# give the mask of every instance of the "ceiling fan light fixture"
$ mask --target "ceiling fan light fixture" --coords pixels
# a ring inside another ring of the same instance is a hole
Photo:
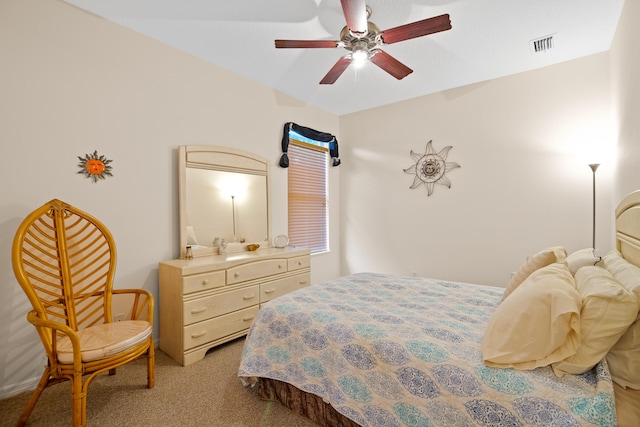
[[[275,40],[275,48],[343,48],[350,52],[340,58],[322,79],[319,84],[333,84],[352,63],[356,69],[369,61],[398,80],[402,79],[413,72],[410,68],[380,49],[378,47],[452,29],[449,15],[445,14],[395,27],[382,31],[373,23],[368,20],[371,15],[371,8],[365,4],[365,0],[340,0],[347,25],[341,29],[339,40]]]
[[[369,53],[367,49],[365,44],[365,46],[359,46],[353,49],[352,54],[352,59],[355,67],[361,67],[369,58]]]

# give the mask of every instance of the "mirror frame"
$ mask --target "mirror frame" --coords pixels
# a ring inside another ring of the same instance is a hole
[[[178,157],[179,212],[180,258],[184,258],[187,244],[187,214],[186,209],[187,203],[186,172],[187,168],[195,168],[266,176],[266,189],[267,241],[263,243],[268,247],[271,243],[270,199],[270,167],[269,162],[266,158],[247,152],[229,147],[202,145],[187,145],[179,147]],[[218,254],[218,248],[212,247],[197,249],[192,250],[194,257]],[[228,243],[227,252],[237,252],[245,249],[246,245],[237,243]]]

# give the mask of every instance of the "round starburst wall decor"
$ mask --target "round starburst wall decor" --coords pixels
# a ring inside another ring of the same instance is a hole
[[[81,170],[76,173],[83,174],[86,178],[90,178],[95,183],[100,180],[104,180],[107,176],[113,176],[111,172],[112,168],[109,164],[113,161],[108,159],[103,155],[98,155],[97,151],[95,151],[91,154],[87,154],[83,157],[78,155],[79,163],[78,165]]]
[[[410,188],[414,189],[423,184],[427,187],[427,195],[429,196],[433,193],[435,184],[446,185],[449,189],[451,186],[451,182],[445,174],[455,168],[459,168],[460,164],[453,162],[446,162],[448,152],[453,148],[449,145],[437,153],[433,148],[432,141],[429,141],[426,146],[425,154],[416,153],[411,149],[410,156],[414,159],[415,164],[405,169],[405,173],[415,175],[413,183]]]

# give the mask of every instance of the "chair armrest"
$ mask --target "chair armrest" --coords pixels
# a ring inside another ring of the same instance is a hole
[[[27,314],[27,320],[35,326],[43,343],[49,359],[52,371],[57,364],[57,341],[54,331],[59,331],[69,337],[73,349],[74,369],[80,372],[82,363],[80,341],[76,332],[66,324],[40,318],[34,309]]]
[[[146,319],[152,326],[153,322],[153,318],[154,302],[153,295],[148,291],[144,289],[112,289],[112,295],[123,295],[132,294],[134,297],[131,314],[131,320],[140,320],[144,312],[146,311]]]

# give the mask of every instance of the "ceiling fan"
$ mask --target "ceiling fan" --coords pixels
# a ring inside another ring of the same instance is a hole
[[[275,48],[344,48],[351,52],[340,58],[320,82],[320,84],[333,84],[348,67],[353,62],[359,62],[370,61],[399,80],[414,71],[379,48],[382,46],[451,29],[450,15],[445,14],[381,31],[374,23],[368,21],[371,14],[371,8],[365,4],[365,0],[340,0],[347,25],[342,29],[339,40],[275,40]]]

